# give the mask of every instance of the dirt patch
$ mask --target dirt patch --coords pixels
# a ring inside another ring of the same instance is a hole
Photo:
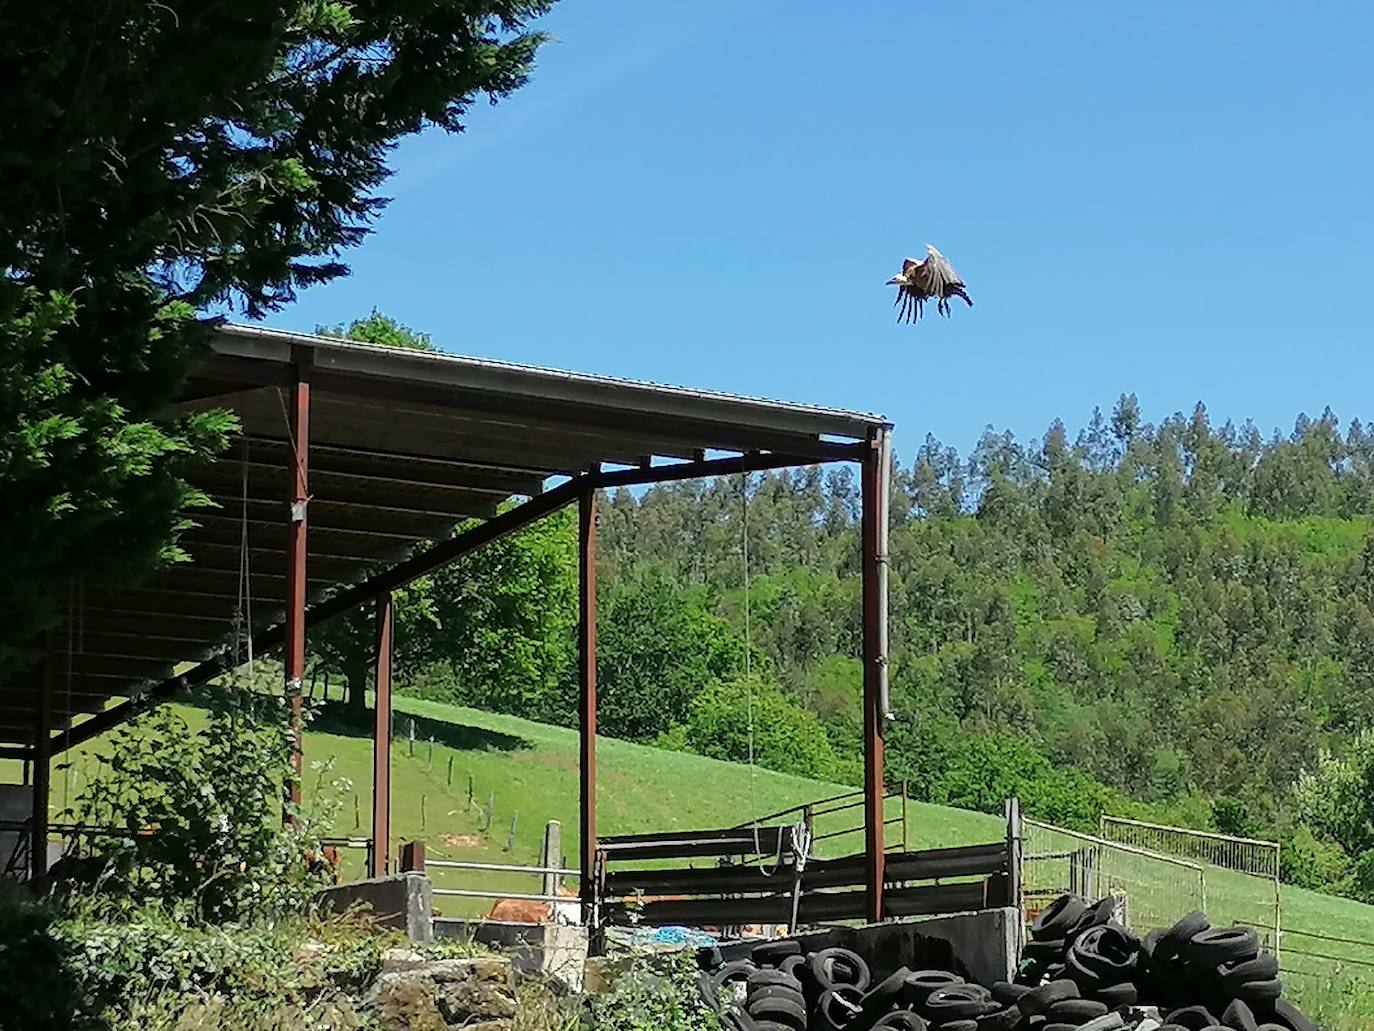
[[[484,841],[479,835],[440,834],[440,838],[445,845],[456,848],[474,849],[483,847]]]

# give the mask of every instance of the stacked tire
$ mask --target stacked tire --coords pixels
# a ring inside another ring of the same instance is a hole
[[[798,942],[780,941],[757,947],[749,959],[722,963],[718,953],[708,955],[701,981],[703,998],[716,1010],[725,1031],[1009,1031],[1026,1025],[1016,1003],[1023,989],[1005,983],[995,990],[972,984],[952,971],[901,968],[875,984],[864,958],[845,948],[829,948],[803,955]]]
[[[1033,921],[1014,981],[981,986],[950,971],[900,969],[875,983],[865,959],[844,947],[805,952],[799,942],[785,939],[756,946],[749,958],[726,963],[716,949],[702,955],[701,994],[726,1031],[1076,1031],[1316,1031],[1317,1026],[1284,998],[1275,958],[1263,950],[1255,932],[1247,928],[1213,928],[1202,913],[1191,913],[1171,927],[1140,938],[1118,922],[1114,899],[1090,903],[1071,894],[1056,900]]]
[[[1110,898],[1094,904],[1070,894],[1054,901],[1029,927],[1030,940],[1023,951],[1015,982],[1027,992],[1019,1002],[1027,1021],[1041,1021],[1045,1031],[1066,1031],[1070,1028],[1110,1031],[1120,1027],[1182,1031],[1314,1031],[1317,1026],[1284,998],[1276,958],[1263,950],[1256,931],[1242,927],[1216,929],[1201,912],[1191,913],[1166,930],[1152,932],[1142,940],[1115,920],[1115,903]]]

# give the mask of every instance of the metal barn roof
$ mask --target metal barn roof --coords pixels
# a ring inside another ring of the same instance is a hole
[[[539,495],[549,479],[612,464],[644,470],[674,461],[701,462],[707,453],[786,455],[804,461],[834,459],[839,446],[868,440],[889,425],[881,416],[428,352],[411,351],[230,324],[216,332],[209,355],[186,386],[178,410],[230,407],[240,416],[244,436],[225,456],[190,477],[219,507],[195,511],[183,544],[192,558],[137,586],[86,588],[73,626],[57,629],[47,675],[36,669],[0,685],[0,742],[32,746],[41,685],[50,684],[52,722],[60,746],[82,736],[71,730],[120,699],[168,681],[180,666],[223,653],[240,609],[242,534],[247,527],[253,622],[260,627],[281,621],[284,612],[293,452],[285,391],[300,373],[310,382],[307,586],[312,602],[404,558],[419,545],[443,537],[464,520],[488,518],[511,497]]]

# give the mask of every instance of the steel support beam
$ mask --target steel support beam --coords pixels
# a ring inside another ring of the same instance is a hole
[[[372,847],[370,876],[377,878],[386,876],[389,857],[391,796],[390,761],[392,730],[392,703],[391,690],[394,629],[394,602],[391,592],[384,592],[377,597],[376,627],[377,631],[375,678],[373,757]]]
[[[489,543],[503,538],[576,501],[584,488],[584,478],[579,478],[565,483],[445,541],[439,543],[393,567],[308,608],[305,617],[305,629],[310,629],[375,597],[382,592],[397,589]],[[205,660],[191,669],[148,688],[138,699],[110,708],[73,728],[63,748],[82,743],[118,725],[151,704],[156,704],[181,691],[200,686],[233,668],[230,659],[225,655]],[[281,645],[285,639],[285,626],[280,624],[256,633],[252,640],[254,654],[262,654]]]
[[[54,657],[51,645],[51,633],[45,636],[45,654],[43,662],[43,674],[37,686],[37,711],[34,725],[33,772],[33,803],[30,848],[30,881],[36,881],[47,874],[48,812],[50,781],[50,761],[52,748],[51,727]]]
[[[302,681],[305,669],[306,604],[307,584],[307,527],[310,406],[309,368],[298,364],[295,370],[295,380],[290,389],[289,421],[291,448],[288,458],[290,465],[289,527],[287,565],[287,600],[285,621],[284,688],[290,712],[290,743],[292,771],[287,784],[287,803],[297,807],[301,799],[301,780],[303,768],[302,713]]]
[[[650,484],[785,468],[808,466],[831,462],[862,461],[869,450],[869,444],[838,444],[822,441],[815,444],[816,453],[809,455],[773,452],[752,452],[736,457],[694,461],[603,472],[597,478],[597,485],[603,488]]]
[[[865,771],[864,785],[866,894],[867,917],[871,923],[884,919],[883,893],[885,876],[884,757],[885,681],[886,653],[884,645],[885,581],[881,566],[885,558],[883,518],[886,507],[883,496],[886,477],[882,460],[886,450],[885,442],[876,436],[861,466],[862,511],[861,516],[861,548],[863,651],[863,725]]]
[[[579,663],[580,807],[580,884],[585,923],[590,926],[593,922],[592,906],[596,895],[595,888],[597,836],[596,783],[596,740],[597,716],[596,647],[596,489],[588,484],[579,497],[579,619],[578,642]]]

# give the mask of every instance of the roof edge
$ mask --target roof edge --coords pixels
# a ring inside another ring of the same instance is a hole
[[[229,323],[217,328],[211,345],[218,354],[282,363],[293,361],[293,348],[310,347],[315,365],[338,372],[490,392],[533,399],[585,404],[627,412],[649,410],[656,413],[721,422],[746,422],[751,426],[780,432],[865,439],[874,430],[890,430],[892,424],[881,415],[802,404],[457,355],[451,353],[407,350],[303,333]]]

